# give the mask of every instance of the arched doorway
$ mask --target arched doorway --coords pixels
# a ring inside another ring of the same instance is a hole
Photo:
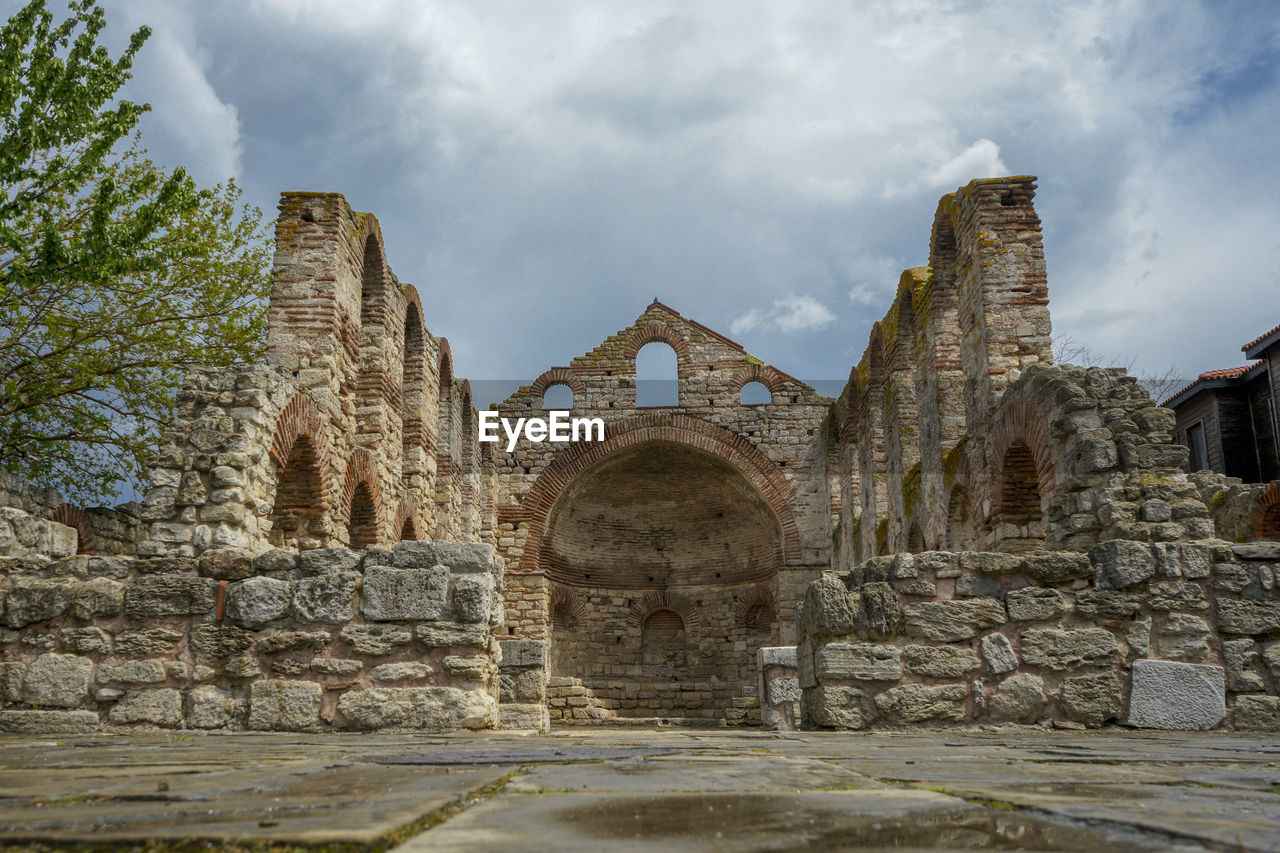
[[[560,493],[547,515],[540,539],[539,564],[560,593],[552,615],[552,675],[579,678],[599,703],[620,717],[728,719],[735,700],[748,695],[755,682],[754,651],[765,636],[775,636],[776,620],[772,607],[757,608],[744,620],[740,604],[772,583],[784,559],[783,526],[754,482],[731,462],[705,450],[672,441],[656,440],[625,446],[579,471]]]

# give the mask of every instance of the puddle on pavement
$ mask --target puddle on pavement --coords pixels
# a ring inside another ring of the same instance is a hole
[[[1171,847],[1171,840],[1129,832],[1098,829],[1033,817],[1025,813],[969,806],[889,817],[850,813],[826,808],[807,808],[803,799],[707,794],[638,799],[613,798],[556,812],[553,819],[573,827],[575,833],[620,842],[627,840],[661,841],[668,838],[676,849],[684,849],[680,842],[695,842],[704,849],[741,851],[806,850],[927,850],[968,849],[1046,851],[1103,849],[1108,851],[1205,850],[1197,845]]]

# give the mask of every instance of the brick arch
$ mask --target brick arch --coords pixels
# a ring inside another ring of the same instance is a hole
[[[567,386],[576,396],[585,392],[587,390],[575,372],[569,368],[560,367],[547,370],[532,382],[533,395],[542,396],[548,389],[557,385]]]
[[[692,633],[700,624],[700,613],[690,600],[680,595],[663,590],[648,593],[632,603],[627,619],[627,625],[634,627],[641,627],[647,617],[656,612],[665,610],[674,612],[682,619],[686,631]]]
[[[768,365],[750,364],[735,372],[728,384],[739,394],[745,385],[751,382],[758,382],[766,386],[772,394],[782,393],[785,389],[785,382],[780,372]]]
[[[63,503],[54,509],[50,515],[51,521],[73,528],[77,531],[77,554],[92,554],[95,544],[93,530],[88,517],[80,507],[70,503]]]
[[[680,414],[664,412],[641,415],[608,425],[604,442],[582,442],[568,445],[542,472],[523,498],[520,515],[528,522],[529,534],[517,572],[534,572],[542,569],[540,556],[542,535],[556,501],[574,479],[592,465],[623,449],[649,443],[668,442],[700,450],[730,464],[754,486],[772,510],[783,532],[783,563],[799,562],[801,552],[797,523],[791,508],[795,491],[776,465],[747,439],[706,421]]]
[[[372,504],[373,522],[376,532],[376,541],[380,541],[382,537],[383,501],[380,488],[376,461],[368,450],[361,448],[355,451],[348,463],[342,495],[340,515],[340,521],[348,525],[351,521],[352,503],[357,490],[361,486],[367,487]]]
[[[361,264],[359,271],[361,285],[360,316],[362,325],[371,322],[379,322],[385,325],[389,314],[389,284],[391,277],[390,270],[386,260],[385,243],[376,217],[366,214],[355,236]]]
[[[298,392],[288,401],[278,416],[269,455],[275,463],[277,481],[287,461],[295,443],[300,436],[306,436],[310,441],[315,454],[320,481],[320,492],[326,509],[333,493],[332,462],[332,450],[324,424],[324,418],[313,400],[304,393]]]
[[[586,605],[576,591],[569,587],[559,584],[552,584],[549,602],[549,612],[554,616],[555,611],[562,607],[566,610],[571,618],[573,627],[582,624],[586,614]]]
[[[407,303],[403,320],[404,332],[403,357],[401,367],[402,452],[406,459],[414,448],[426,450],[428,443],[428,433],[424,417],[425,408],[423,396],[426,389],[426,344],[427,332],[423,323],[422,306],[416,290],[410,286],[406,288]]]
[[[747,628],[751,612],[757,608],[762,608],[768,611],[770,615],[769,619],[770,623],[777,618],[777,609],[776,598],[771,588],[764,585],[756,585],[740,598],[734,607],[734,617],[736,626]]]
[[[399,540],[404,540],[403,532],[407,523],[412,532],[414,540],[426,539],[421,521],[419,504],[416,497],[411,493],[406,492],[401,497],[393,531],[393,535]]]
[[[450,391],[453,383],[453,364],[450,345],[447,338],[441,337],[438,341],[438,374],[441,396],[447,395]]]
[[[1253,538],[1260,538],[1280,540],[1280,480],[1273,480],[1266,485],[1256,498],[1251,515],[1251,534]]]
[[[1006,454],[1016,442],[1021,442],[1029,448],[1034,460],[1041,497],[1052,494],[1055,483],[1052,449],[1048,427],[1049,418],[1043,413],[1035,411],[1024,399],[1006,400],[988,440],[989,460],[993,471],[1001,472]]]
[[[472,392],[469,380],[463,379],[459,381],[461,393],[461,403],[460,420],[462,431],[461,439],[464,443],[469,436],[472,423]]]
[[[625,358],[634,361],[640,349],[646,344],[657,342],[669,344],[675,351],[679,362],[689,358],[689,342],[668,325],[657,323],[641,325],[633,331],[629,337],[623,352]]]

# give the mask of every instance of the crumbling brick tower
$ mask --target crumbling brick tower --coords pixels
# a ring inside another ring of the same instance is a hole
[[[341,194],[285,193],[280,200],[265,365],[229,371],[194,371],[181,394],[177,420],[155,460],[153,482],[142,512],[149,529],[139,548],[143,556],[194,556],[214,547],[256,554],[274,545],[304,550],[340,544],[358,548],[420,538],[479,539],[486,524],[480,474],[482,449],[474,442],[469,383],[454,377],[448,342],[425,328],[422,303],[414,287],[400,282],[388,266],[378,221],[370,214],[352,211]]]

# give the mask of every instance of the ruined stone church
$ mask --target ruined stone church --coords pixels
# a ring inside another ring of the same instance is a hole
[[[895,298],[838,398],[827,398],[713,330],[655,300],[636,320],[566,366],[551,367],[496,407],[503,418],[546,416],[548,390],[567,387],[572,414],[604,421],[603,442],[518,442],[512,450],[479,440],[469,383],[456,375],[448,341],[431,333],[420,294],[390,271],[377,220],[332,193],[286,193],[281,198],[265,365],[191,373],[141,507],[89,511],[8,479],[0,498],[3,593],[3,731],[78,731],[125,725],[293,730],[552,726],[630,721],[837,727],[993,722],[1280,730],[1280,544],[1271,530],[1218,539],[1221,480],[1186,477],[1187,448],[1172,442],[1174,418],[1121,370],[1054,365],[1050,347],[1049,295],[1033,177],[978,179],[941,199],[932,222],[927,265],[902,272]],[[663,406],[639,405],[635,357],[647,343],[668,344],[677,359],[676,399]],[[749,383],[764,385],[767,402],[743,402]],[[1275,488],[1252,496],[1267,518]]]

